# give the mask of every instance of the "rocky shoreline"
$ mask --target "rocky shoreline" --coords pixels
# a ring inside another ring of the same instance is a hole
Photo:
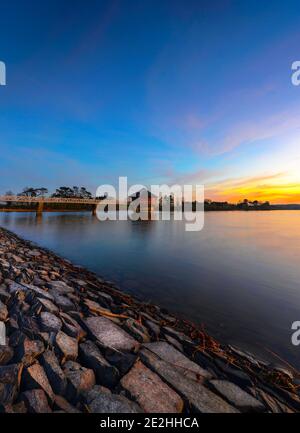
[[[7,230],[0,228],[0,330],[5,324],[6,336],[5,345],[0,345],[0,413],[48,413],[52,412],[73,413],[177,413],[300,412],[300,406],[298,373],[278,366],[273,367],[234,347],[221,345],[203,331],[187,321],[178,319],[157,306],[144,303],[126,294],[94,274],[61,258],[49,251],[22,239]]]

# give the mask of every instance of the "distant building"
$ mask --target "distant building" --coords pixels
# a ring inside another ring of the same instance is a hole
[[[129,196],[128,199],[128,205],[134,201],[139,199],[140,205],[140,211],[148,211],[153,210],[158,207],[159,200],[158,202],[158,197],[151,193],[151,192],[144,188]]]

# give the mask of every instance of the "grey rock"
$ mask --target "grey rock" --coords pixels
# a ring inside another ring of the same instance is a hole
[[[18,361],[18,362],[22,362],[24,365],[28,365],[32,364],[37,357],[45,350],[44,345],[42,341],[38,340],[31,340],[28,338],[26,336],[16,349],[16,357]]]
[[[39,363],[36,363],[24,369],[22,379],[23,386],[28,390],[37,389],[42,388],[51,402],[54,398],[54,394],[44,369]]]
[[[226,375],[229,380],[237,384],[237,385],[242,387],[249,386],[251,387],[253,385],[251,380],[248,374],[247,374],[243,371],[226,364],[222,361],[217,359],[215,362],[216,364],[222,371]]]
[[[76,359],[78,355],[78,344],[77,340],[69,336],[61,331],[59,331],[56,336],[55,340],[55,344],[59,351],[62,355],[64,360],[76,360]]]
[[[236,407],[243,411],[261,412],[266,411],[265,406],[258,400],[253,397],[249,394],[233,383],[225,380],[211,380],[210,383],[213,389],[223,396],[227,401]]]
[[[41,389],[32,389],[34,390],[27,391],[21,394],[21,397],[30,413],[51,413],[51,410],[48,403],[47,398],[44,391]]]
[[[61,320],[62,318],[63,324],[63,331],[68,335],[72,337],[77,339],[79,341],[86,336],[86,333],[82,328],[77,321],[68,314],[62,312],[60,315]]]
[[[74,288],[71,287],[66,284],[65,282],[61,281],[52,281],[47,283],[47,287],[50,289],[57,291],[59,293],[64,295],[65,294],[72,293],[74,292]]]
[[[76,401],[83,392],[86,392],[92,389],[96,383],[95,375],[93,371],[84,367],[77,363],[72,361],[68,361],[65,365],[64,372],[68,380],[68,384],[66,396],[67,396],[68,400]]]
[[[59,363],[53,351],[47,350],[41,357],[41,362],[43,366],[49,381],[53,390],[55,394],[64,395],[66,391],[67,385],[67,380],[65,375],[59,364]]]
[[[56,395],[54,401],[54,405],[57,409],[57,411],[61,411],[65,413],[81,413],[78,409],[69,403],[66,399],[59,395]]]
[[[12,282],[10,283],[8,288],[10,293],[13,293],[21,291],[25,292],[29,289],[23,285],[19,284],[15,282]]]
[[[204,386],[199,382],[190,378],[186,377],[178,371],[178,369],[171,364],[165,361],[152,352],[144,348],[140,352],[141,359],[149,368],[153,370],[185,399],[189,402],[193,410],[203,413],[237,413],[239,411]]]
[[[184,405],[183,401],[179,395],[164,382],[160,378],[159,376],[147,368],[141,361],[137,361],[134,366],[127,375],[122,378],[121,383],[122,385],[139,404],[146,413],[181,413]]]
[[[8,364],[11,359],[13,358],[14,352],[13,348],[10,347],[6,345],[0,345],[0,365],[4,365]]]
[[[52,301],[54,300],[53,296],[51,296],[51,294],[45,290],[38,287],[34,285],[24,283],[24,286],[28,289],[32,291],[40,298],[46,299]]]
[[[63,295],[57,294],[56,292],[52,291],[51,290],[51,294],[54,298],[54,301],[55,303],[62,311],[67,312],[75,309],[75,307],[73,303],[70,299]]]
[[[8,314],[8,310],[5,304],[1,301],[0,302],[0,321],[5,321],[7,318]]]
[[[137,350],[140,344],[121,328],[110,320],[104,317],[90,317],[85,320],[85,324],[90,332],[102,346],[115,350],[126,351],[130,351]]]
[[[127,319],[124,325],[125,329],[136,339],[140,342],[142,343],[146,343],[150,342],[150,337],[146,328],[137,321],[131,318]]]
[[[9,300],[11,296],[11,294],[7,292],[4,288],[1,287],[0,290],[0,299],[4,304],[8,304],[7,303]]]
[[[0,404],[4,404],[2,405],[13,403],[17,395],[19,386],[19,376],[22,369],[21,364],[12,364],[5,366],[0,366]]]
[[[135,362],[137,358],[137,354],[130,353],[126,352],[112,351],[108,350],[105,352],[105,356],[109,363],[116,367],[120,373],[121,376],[125,375],[128,372]]]
[[[138,413],[142,412],[141,408],[135,403],[129,400],[125,397],[121,395],[110,394],[106,392],[100,393],[97,388],[96,391],[92,390],[89,392],[84,394],[85,400],[90,412],[95,413]]]
[[[59,310],[57,306],[51,301],[47,299],[39,298],[37,298],[38,301],[43,310],[47,311],[51,313],[57,313]]]
[[[152,321],[147,319],[145,322],[151,334],[156,338],[158,338],[160,333],[160,326]]]
[[[183,374],[187,377],[190,377],[195,380],[198,380],[200,376],[207,379],[211,379],[212,375],[206,370],[205,370],[195,363],[190,360],[184,355],[174,347],[166,342],[160,341],[159,342],[155,342],[144,345],[147,349],[154,353],[162,359],[177,368]]]
[[[91,341],[87,341],[79,345],[80,356],[83,365],[92,369],[95,373],[98,382],[104,385],[112,388],[116,385],[119,379],[119,374],[118,370],[114,366],[110,365],[108,361],[104,358],[97,346]]]
[[[56,316],[53,314],[49,312],[41,312],[40,316],[40,320],[42,331],[47,332],[57,332],[61,329],[62,325],[62,321]]]
[[[182,352],[184,351],[183,345],[176,339],[172,337],[171,336],[166,334],[165,337],[167,341],[177,349]]]

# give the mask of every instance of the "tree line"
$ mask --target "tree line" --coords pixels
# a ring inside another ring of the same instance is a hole
[[[82,186],[80,187],[76,186],[70,187],[62,186],[56,189],[56,191],[49,197],[58,198],[74,198],[91,199],[93,198],[92,193]],[[17,194],[17,196],[36,197],[45,197],[49,193],[48,189],[43,187],[37,188],[29,187],[25,187],[21,192]],[[10,196],[14,195],[12,191],[7,191],[6,195]]]

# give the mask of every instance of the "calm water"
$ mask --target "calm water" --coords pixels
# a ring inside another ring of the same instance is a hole
[[[183,222],[100,222],[87,213],[45,213],[39,222],[32,213],[7,214],[0,213],[0,224],[22,236],[49,248],[63,256],[94,271],[108,279],[116,282],[125,290],[145,300],[157,303],[180,315],[198,323],[203,323],[207,329],[222,341],[239,345],[267,358],[266,348],[270,349],[299,368],[300,347],[291,346],[291,323],[300,319],[300,211],[256,212],[211,212],[205,214],[205,229],[200,232],[185,232]]]

